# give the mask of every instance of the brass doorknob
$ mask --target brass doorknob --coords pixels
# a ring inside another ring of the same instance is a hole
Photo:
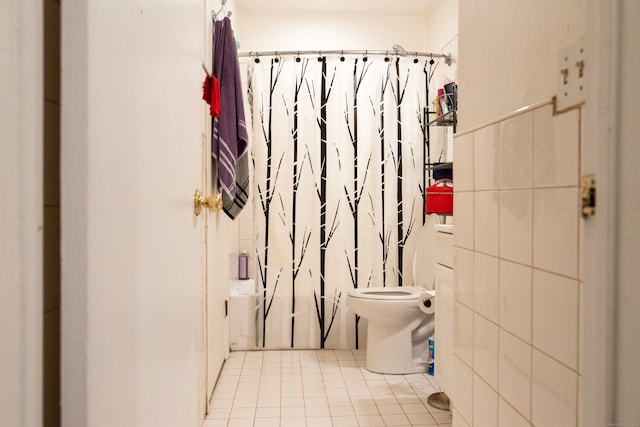
[[[199,216],[203,208],[205,208],[211,211],[217,212],[222,209],[222,198],[220,194],[213,194],[207,197],[203,197],[199,189],[196,189],[194,195],[194,212],[196,216]]]

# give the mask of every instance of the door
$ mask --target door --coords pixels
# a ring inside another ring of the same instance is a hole
[[[587,75],[587,100],[582,121],[581,173],[586,176],[594,174],[596,182],[596,215],[583,219],[581,232],[583,237],[582,251],[581,318],[581,331],[588,331],[588,338],[580,341],[580,363],[584,378],[580,384],[581,401],[591,403],[581,406],[579,424],[590,427],[611,424],[637,423],[640,418],[640,407],[633,400],[624,397],[640,395],[640,373],[639,367],[640,340],[637,330],[640,314],[637,308],[640,298],[638,252],[640,245],[640,226],[637,219],[640,203],[640,192],[637,184],[640,180],[640,172],[637,166],[640,156],[637,139],[639,129],[637,115],[640,108],[640,90],[635,77],[640,66],[637,44],[640,39],[640,31],[634,22],[640,13],[640,4],[632,0],[613,2],[588,2],[586,45],[591,67]]]
[[[61,149],[62,231],[62,366],[63,426],[199,426],[207,399],[200,386],[206,373],[201,362],[204,342],[203,306],[206,257],[205,216],[194,216],[193,191],[205,187],[202,100],[202,1],[159,2],[152,0],[105,1],[85,0],[62,3],[62,145]]]

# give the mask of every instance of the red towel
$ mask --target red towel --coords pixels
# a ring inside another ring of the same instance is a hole
[[[220,117],[220,88],[219,81],[213,76],[207,76],[203,84],[203,95],[202,99],[210,105],[210,115],[213,117]]]

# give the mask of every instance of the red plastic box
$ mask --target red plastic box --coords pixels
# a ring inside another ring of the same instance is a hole
[[[449,179],[439,179],[431,186],[427,187],[425,201],[425,213],[430,214],[432,213],[444,215],[453,215],[453,181]]]

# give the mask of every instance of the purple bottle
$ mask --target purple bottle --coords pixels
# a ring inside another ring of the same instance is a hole
[[[238,279],[245,280],[249,279],[249,256],[246,250],[242,250],[239,255],[238,262]]]

